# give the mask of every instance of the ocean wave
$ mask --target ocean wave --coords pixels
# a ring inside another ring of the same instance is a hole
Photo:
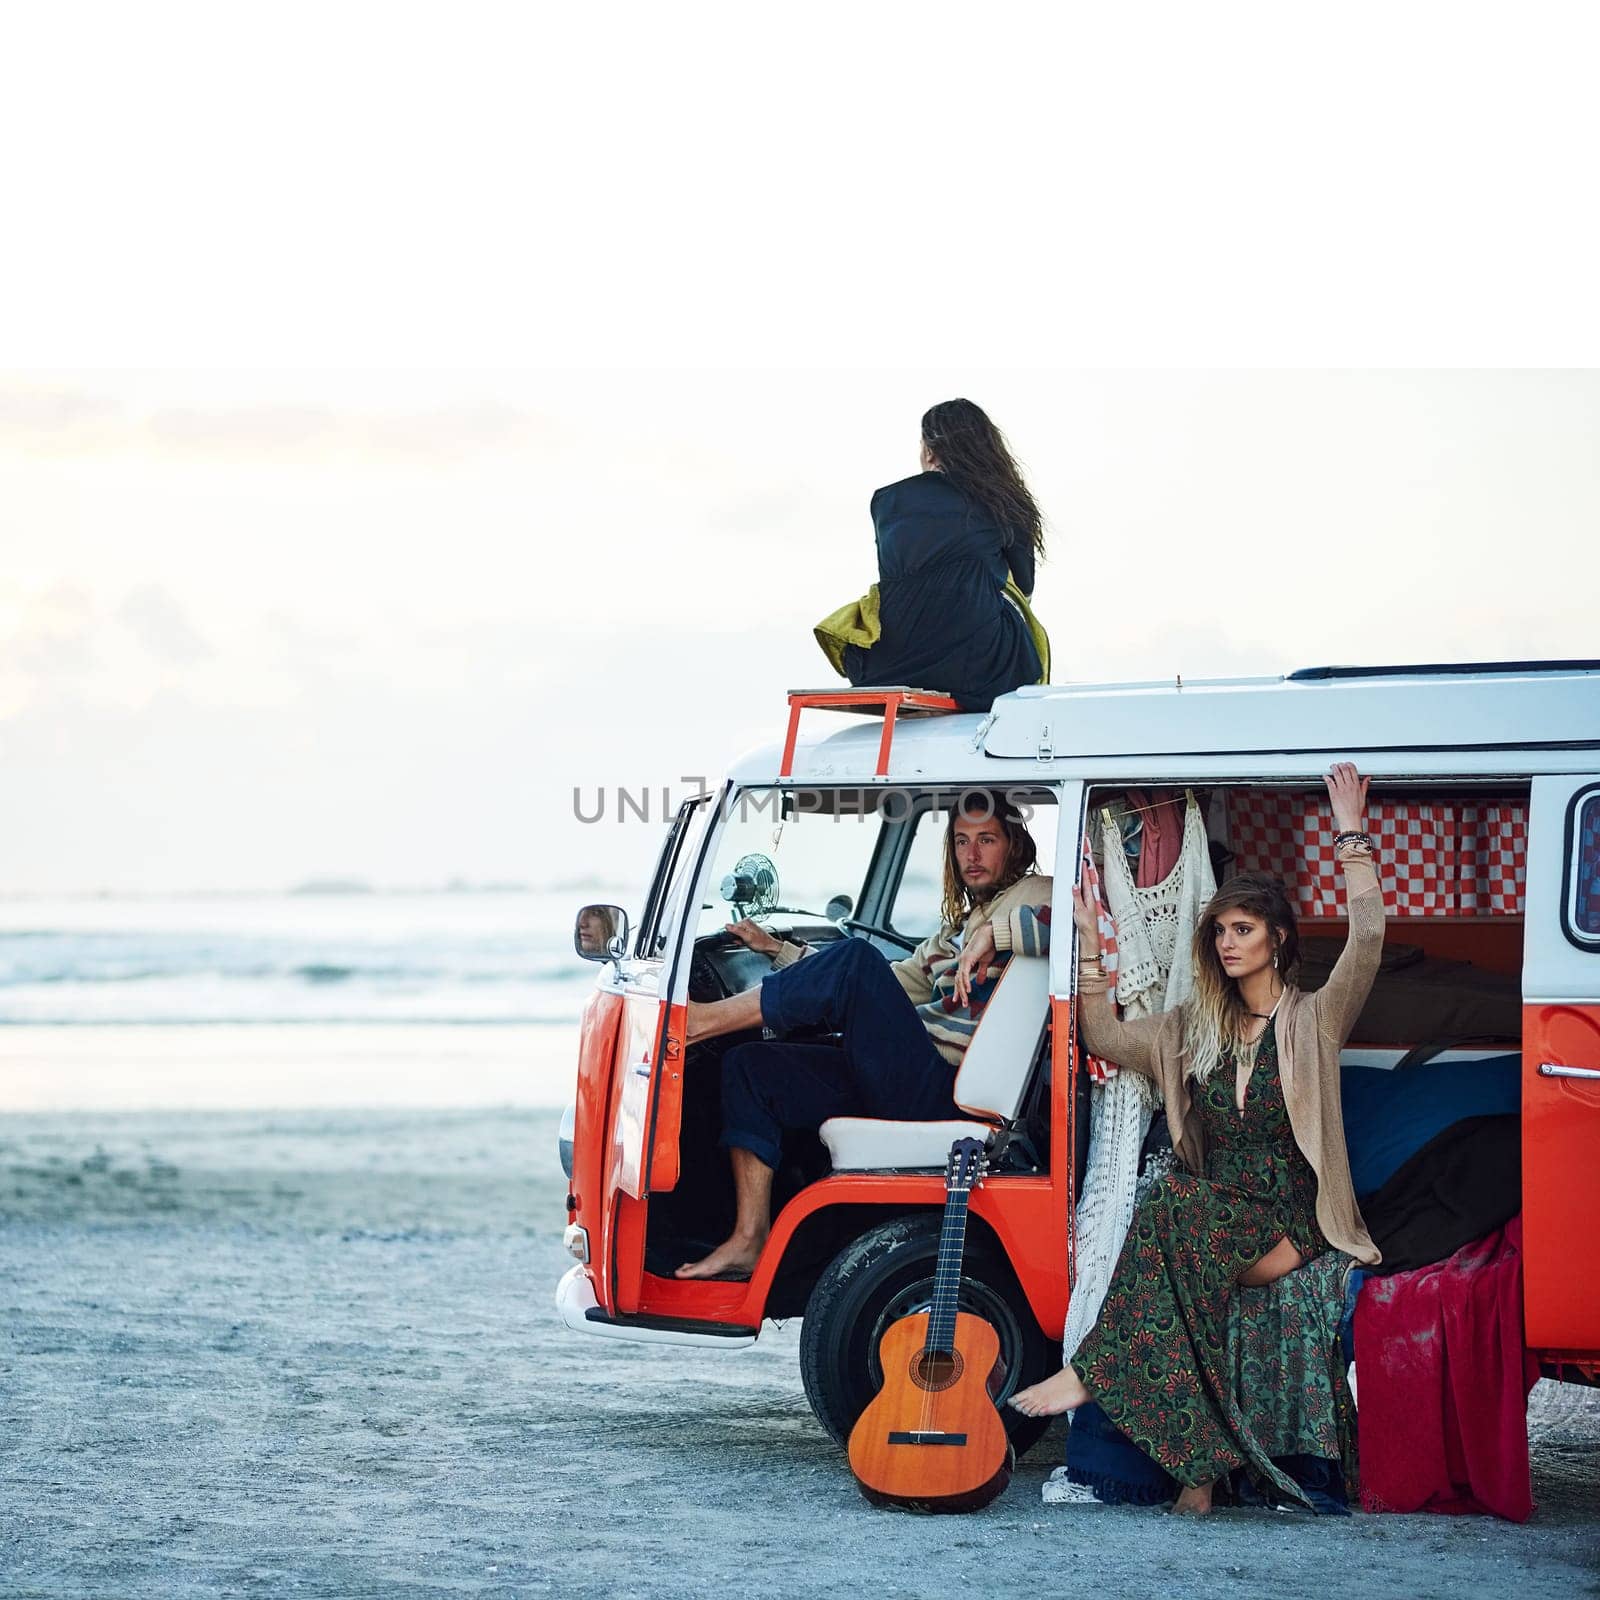
[[[573,952],[567,907],[510,907],[505,899],[486,897],[384,904],[299,900],[286,912],[283,901],[264,898],[228,906],[196,901],[154,904],[141,927],[123,905],[111,909],[116,925],[42,926],[35,906],[23,928],[0,928],[0,1024],[204,1024],[305,1023],[558,1024],[577,1020],[597,970]],[[77,905],[63,907],[63,921],[88,915]]]
[[[518,952],[440,951],[421,953],[408,959],[393,953],[308,952],[301,948],[266,954],[258,950],[192,946],[123,948],[87,947],[77,940],[59,943],[39,953],[10,950],[12,935],[0,933],[0,992],[20,985],[74,983],[122,984],[200,977],[252,982],[289,978],[319,984],[358,980],[380,983],[521,983],[567,979],[591,968],[574,954],[548,954],[535,958]]]

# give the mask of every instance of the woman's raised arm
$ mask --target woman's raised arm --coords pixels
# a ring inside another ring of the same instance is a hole
[[[1372,841],[1364,820],[1368,780],[1361,778],[1351,763],[1336,763],[1326,779],[1337,834],[1336,855],[1343,869],[1346,887],[1348,930],[1346,944],[1326,984],[1312,997],[1320,1032],[1342,1045],[1348,1039],[1367,1000],[1380,963],[1385,929],[1385,914],[1382,894],[1374,863]]]

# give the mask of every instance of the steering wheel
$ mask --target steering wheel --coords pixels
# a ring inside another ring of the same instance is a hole
[[[846,932],[859,932],[883,939],[903,949],[909,953],[917,949],[919,941],[912,939],[892,930],[851,918],[841,918],[837,925]]]

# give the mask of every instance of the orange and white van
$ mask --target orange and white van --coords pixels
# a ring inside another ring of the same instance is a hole
[[[820,1422],[840,1441],[879,1383],[874,1356],[885,1325],[929,1301],[951,1127],[1004,1128],[1003,1153],[972,1199],[962,1303],[997,1326],[1012,1388],[1054,1371],[1071,1285],[1071,1219],[1086,1157],[1088,1090],[1074,1031],[1072,922],[1061,914],[1049,960],[1015,961],[979,1027],[956,1089],[971,1124],[836,1123],[785,1148],[768,1244],[749,1282],[679,1281],[672,1270],[725,1237],[732,1214],[731,1179],[720,1136],[720,1055],[737,1037],[685,1046],[685,1002],[722,997],[758,983],[770,964],[726,935],[724,924],[748,912],[776,933],[813,942],[860,937],[898,958],[938,923],[942,811],[965,789],[1001,789],[1023,806],[1063,906],[1096,811],[1129,788],[1201,795],[1220,852],[1313,835],[1322,776],[1333,761],[1352,760],[1372,781],[1370,802],[1391,916],[1386,937],[1444,973],[1457,1010],[1390,1009],[1389,1037],[1353,1037],[1347,1060],[1391,1066],[1417,1046],[1441,1046],[1447,1062],[1520,1049],[1526,1339],[1552,1376],[1600,1379],[1600,703],[1600,662],[1313,669],[1269,679],[1021,688],[980,717],[915,691],[832,691],[792,696],[787,739],[739,759],[718,791],[687,801],[675,817],[636,921],[605,907],[601,949],[589,918],[583,953],[602,963],[582,1020],[576,1099],[562,1128],[571,1265],[555,1292],[561,1318],[576,1333],[733,1349],[753,1343],[767,1319],[800,1316],[802,1381]],[[1343,937],[1337,896],[1300,921],[1302,936]],[[1479,1041],[1437,1036],[1444,1016],[1494,1017]],[[797,738],[828,707],[869,711],[822,737]],[[1018,1446],[1027,1446],[1044,1425],[1006,1410]],[[1286,864],[1301,879],[1321,869],[1310,859]]]

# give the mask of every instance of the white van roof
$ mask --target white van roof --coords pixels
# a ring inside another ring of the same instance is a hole
[[[1025,687],[997,699],[990,713],[903,719],[896,725],[888,777],[874,777],[882,723],[875,717],[796,745],[793,783],[1024,782],[1059,776],[1191,780],[1257,776],[1315,776],[1333,759],[1351,758],[1376,775],[1493,774],[1596,770],[1600,757],[1600,661],[1441,664],[1421,667],[1314,668],[1279,677]],[[729,774],[742,785],[777,782],[781,749],[776,743],[744,757]],[[801,731],[821,726],[820,713],[808,712]]]

